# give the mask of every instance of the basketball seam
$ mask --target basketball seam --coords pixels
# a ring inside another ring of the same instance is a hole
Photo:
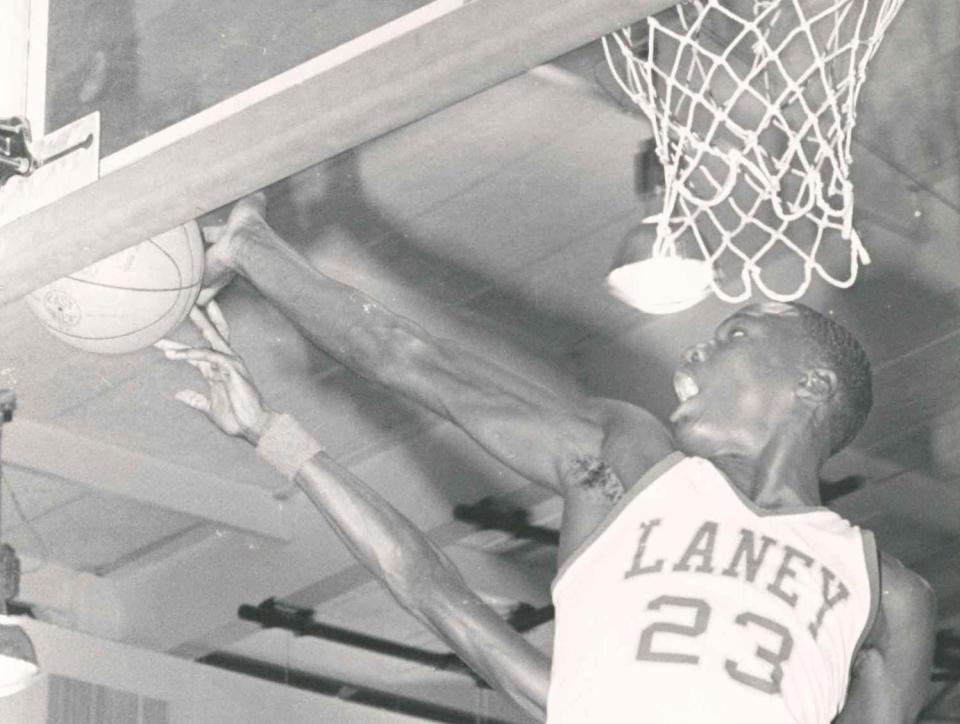
[[[157,317],[137,328],[128,330],[120,334],[113,334],[101,336],[82,335],[70,332],[48,323],[38,316],[41,325],[56,335],[66,338],[89,342],[107,342],[122,339],[139,334],[159,325],[172,315],[176,317],[178,322],[186,315],[185,305],[189,305],[192,291],[202,288],[202,278],[190,285],[183,285],[184,276],[183,271],[174,257],[152,238],[145,240],[171,263],[177,278],[178,286],[163,288],[148,288],[123,286],[69,276],[65,278],[75,283],[121,291],[142,293],[147,292],[175,294],[170,303]],[[187,258],[189,278],[193,278],[195,266],[194,256],[192,249]]]
[[[106,341],[124,338],[130,336],[147,329],[152,326],[162,321],[179,303],[179,293],[171,305],[155,319],[141,327],[127,331],[122,334],[107,336],[83,336],[69,333],[57,327],[47,324],[43,320],[39,320],[43,326],[58,334],[80,340],[99,341]],[[200,286],[199,282],[191,286],[180,288],[180,291],[187,290]]]
[[[176,261],[166,250],[161,247],[152,238],[147,241],[152,245],[170,261],[176,271],[178,278],[178,282],[182,285],[183,278],[179,266]],[[192,254],[191,256],[191,265],[192,263]]]
[[[192,227],[188,226],[189,223],[182,226],[187,236],[188,240],[187,246],[190,251],[188,256],[189,264],[189,278],[194,278],[194,259],[193,250],[190,242],[190,229],[195,228],[199,234],[199,228],[194,221]],[[201,258],[204,254],[204,247],[202,233],[200,235],[200,248]],[[180,312],[181,320],[189,314],[189,310],[186,306],[181,314]],[[202,285],[202,269],[201,274],[197,284]],[[190,302],[186,304],[189,306]]]
[[[142,328],[145,330],[163,320],[170,314],[176,312],[172,315],[178,318],[178,322],[186,315],[179,310],[181,299],[181,294],[179,291],[171,304],[158,319]],[[147,241],[153,246],[162,254],[167,257],[175,269],[179,284],[182,286],[183,276],[178,263],[171,255],[151,238]],[[192,251],[188,257],[192,266]],[[198,286],[200,282],[189,287]]]
[[[135,292],[171,292],[191,289],[198,284],[168,288],[147,288],[123,286],[101,282],[84,279],[69,275],[66,278],[76,282],[106,288]],[[179,266],[174,258],[151,238],[147,241],[170,261],[178,278],[178,282],[182,282],[183,277]],[[192,253],[190,256],[190,265],[192,273],[193,264]]]
[[[138,292],[171,292],[187,290],[197,286],[196,284],[186,286],[166,288],[149,288],[129,287],[85,280],[70,276],[66,278],[74,282],[92,285],[100,287],[109,288],[125,291]]]

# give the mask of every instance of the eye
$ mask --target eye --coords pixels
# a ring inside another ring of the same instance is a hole
[[[737,327],[731,329],[729,336],[730,338],[743,337],[747,336],[746,332],[744,329]]]

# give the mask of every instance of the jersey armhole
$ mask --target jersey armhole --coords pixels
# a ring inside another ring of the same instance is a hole
[[[858,655],[876,624],[879,612],[881,595],[880,564],[880,558],[874,535],[871,531],[860,529],[861,536],[870,591],[870,607],[864,627],[854,648],[851,660],[851,668],[854,664]]]
[[[551,585],[551,592],[554,596],[559,585],[571,568],[582,556],[612,524],[626,507],[639,495],[668,471],[687,457],[683,452],[673,451],[645,472],[617,503],[606,514],[594,529],[570,554],[558,571]]]

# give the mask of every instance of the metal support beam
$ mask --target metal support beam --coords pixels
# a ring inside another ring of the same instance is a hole
[[[489,688],[456,654],[432,651],[404,644],[352,630],[315,621],[312,609],[302,609],[278,603],[275,599],[269,599],[256,606],[245,604],[239,607],[238,616],[242,620],[255,622],[266,628],[280,628],[297,634],[335,642],[423,665],[441,671],[450,671],[471,676],[481,686]]]
[[[499,501],[489,497],[471,505],[457,505],[454,510],[454,516],[456,520],[472,523],[482,528],[506,532],[515,538],[527,540],[545,545],[555,546],[559,545],[559,530],[531,524],[529,512],[522,508],[506,507]]]
[[[354,703],[408,715],[431,721],[446,722],[450,724],[471,724],[478,721],[476,713],[451,708],[425,701],[402,696],[385,691],[357,685],[245,657],[221,653],[214,653],[197,660],[202,663],[239,673],[345,700]],[[493,724],[512,724],[504,720],[484,717],[483,721]]]
[[[298,635],[312,637],[342,644],[430,667],[436,670],[460,673],[471,677],[477,685],[486,688],[490,687],[457,654],[450,652],[439,652],[405,644],[353,630],[327,624],[315,620],[313,609],[295,607],[271,598],[255,606],[245,604],[239,607],[238,616],[241,620],[255,622],[266,628],[278,628],[293,632]],[[521,602],[511,613],[506,621],[521,634],[554,619],[555,613],[553,605],[537,608]]]

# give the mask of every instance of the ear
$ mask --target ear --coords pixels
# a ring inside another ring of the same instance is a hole
[[[823,403],[833,398],[837,391],[838,386],[837,375],[829,368],[814,368],[806,371],[796,387],[797,396],[811,403]]]

